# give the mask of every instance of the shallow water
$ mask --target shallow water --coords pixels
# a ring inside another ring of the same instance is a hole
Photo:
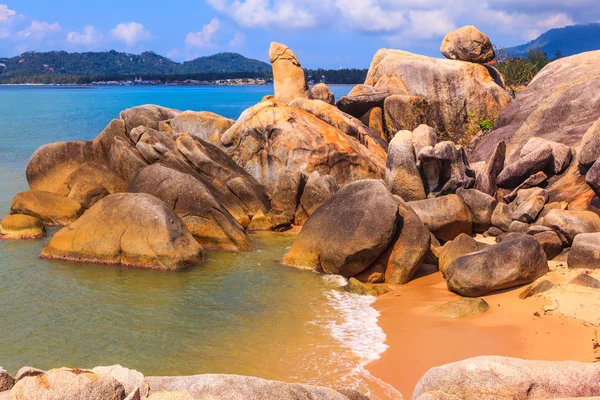
[[[377,325],[378,314],[370,305],[375,299],[348,294],[339,289],[344,279],[287,268],[279,263],[293,239],[292,234],[264,233],[252,235],[255,251],[245,253],[210,252],[208,261],[199,267],[178,273],[174,273],[42,260],[37,258],[48,239],[22,242],[0,241],[0,363],[12,373],[25,364],[45,369],[60,366],[89,367],[119,363],[149,375],[216,373],[236,373],[286,381],[359,388],[385,398],[394,398],[398,393],[370,376],[361,368],[385,350],[383,331]],[[272,87],[163,87],[141,88],[46,88],[0,87],[0,115],[3,121],[0,131],[0,215],[8,213],[11,197],[26,188],[25,163],[36,148],[48,142],[93,138],[123,109],[139,104],[154,103],[180,109],[208,110],[233,118],[271,92]],[[336,96],[345,95],[351,87],[333,86]]]

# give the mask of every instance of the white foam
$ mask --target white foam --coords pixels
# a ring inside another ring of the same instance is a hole
[[[328,289],[325,294],[329,305],[335,312],[334,317],[327,320],[326,325],[332,336],[344,347],[353,354],[357,361],[352,370],[350,380],[357,381],[359,386],[363,386],[361,382],[370,387],[377,386],[379,393],[384,392],[383,398],[390,399],[402,399],[402,395],[390,385],[371,375],[364,367],[369,363],[380,358],[382,353],[389,347],[385,344],[386,334],[378,324],[380,313],[371,306],[376,301],[374,296],[363,296],[335,289]],[[344,286],[348,283],[343,277],[326,275],[322,278],[331,286]],[[368,393],[374,397],[375,393]]]

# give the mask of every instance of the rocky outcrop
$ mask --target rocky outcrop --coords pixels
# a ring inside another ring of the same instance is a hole
[[[427,228],[433,233],[435,237],[442,241],[447,241],[452,240],[462,233],[469,235],[473,232],[472,216],[469,210],[462,200],[455,194],[436,198],[418,201],[410,202],[409,205],[416,213]]]
[[[270,190],[274,188],[280,170],[285,167],[290,167],[306,175],[316,171],[323,175],[331,175],[340,186],[360,179],[373,178],[382,178],[385,170],[385,159],[381,158],[379,153],[364,146],[359,141],[326,123],[313,115],[302,110],[274,101],[265,101],[246,110],[229,130],[222,136],[221,141],[227,148],[227,152],[235,162]]]
[[[569,268],[600,269],[600,233],[583,233],[576,236],[573,241],[571,249],[568,254],[567,263]]]
[[[450,141],[444,141],[438,143],[433,146],[426,146],[421,148],[417,155],[418,162],[428,190],[428,197],[432,197],[441,196],[454,193],[460,188],[472,188],[475,182],[475,176],[474,172],[470,167],[464,149]]]
[[[324,101],[326,103],[333,105],[335,104],[335,97],[327,85],[323,83],[319,83],[314,86],[311,90],[311,97],[312,99]]]
[[[448,59],[464,61],[483,64],[491,61],[495,58],[495,54],[493,46],[488,36],[484,34],[474,26],[470,25],[458,29],[448,33],[443,40],[440,49],[441,53]]]
[[[413,399],[422,399],[426,393],[440,393],[444,395],[441,399],[484,400],[529,398],[534,399],[550,399],[591,397],[600,395],[600,387],[597,383],[600,378],[600,364],[575,362],[571,361],[534,361],[494,356],[484,356],[469,359],[433,368],[424,375],[417,385],[413,393]]]
[[[411,201],[422,200],[426,198],[425,192],[419,171],[416,164],[415,150],[412,143],[412,136],[410,131],[400,131],[394,137],[389,145],[387,158],[386,173],[386,182],[392,193],[399,196],[406,201]]]
[[[243,228],[238,222],[217,200],[206,186],[192,176],[166,167],[159,164],[154,164],[143,169],[133,178],[126,191],[133,193],[146,193],[156,197],[171,207],[182,220],[191,234],[205,248],[229,250],[251,250],[250,240]]]
[[[297,98],[310,98],[311,93],[305,79],[304,72],[298,59],[294,52],[286,46],[280,43],[272,42],[269,51],[269,57],[273,70],[273,81],[275,94],[275,98],[280,101],[287,104]]]
[[[477,297],[499,290],[505,289],[532,282],[545,274],[549,270],[546,256],[542,247],[532,236],[523,235],[487,248],[478,252],[468,254],[458,258],[447,267],[446,276],[448,288],[452,291],[464,296]]]
[[[589,131],[588,139],[594,137],[594,132],[600,125],[595,123],[600,118],[600,51],[594,51],[560,59],[547,65],[505,110],[499,116],[492,131],[485,135],[475,147],[470,156],[470,162],[487,161],[500,141],[505,141],[507,148],[507,166],[517,162],[521,155],[521,150],[531,138],[539,138],[562,144],[575,150],[581,164],[583,149],[579,151],[584,135]],[[551,202],[565,201],[570,202],[577,201],[583,209],[588,208],[593,200],[593,194],[589,196],[589,188],[583,178],[588,167],[598,158],[592,156],[583,158],[583,169],[579,169],[577,163],[572,163],[564,173],[550,178],[547,186]],[[556,159],[553,157],[552,166],[553,171]]]
[[[466,133],[469,116],[473,115],[476,120],[495,118],[510,101],[510,97],[502,87],[497,84],[486,67],[478,64],[432,58],[414,54],[405,51],[382,49],[375,54],[364,84],[377,88],[389,87],[405,90],[407,95],[420,97],[430,110],[424,114],[430,116],[431,120],[418,122],[425,123],[439,132],[451,132],[459,136]],[[396,130],[403,129],[413,130],[415,127],[402,127]],[[392,113],[386,111],[386,117]],[[442,80],[445,85],[438,85]]]
[[[205,374],[205,375],[170,377],[146,377],[153,392],[188,392],[192,399],[270,399],[293,400],[349,400],[349,397],[335,390],[323,387],[298,384],[291,384],[252,377],[233,375],[227,375]],[[360,396],[358,392],[350,391],[355,395]]]
[[[552,148],[548,145],[542,145],[515,162],[508,165],[504,168],[498,177],[497,182],[498,186],[512,189],[518,186],[531,176],[545,169],[548,164],[553,161]]]
[[[81,204],[74,200],[49,192],[33,190],[20,193],[15,196],[12,201],[10,210],[11,214],[22,214],[32,216],[37,218],[47,225],[67,225],[76,220],[84,212]]]
[[[8,399],[13,400],[35,400],[39,399],[52,400],[78,400],[82,399],[97,400],[123,400],[126,396],[124,386],[112,377],[97,374],[89,370],[63,368],[50,370],[42,375],[26,377],[18,381],[9,393]]]
[[[398,206],[392,195],[381,181],[363,180],[348,185],[341,189],[313,213],[307,221],[284,259],[284,263],[295,267],[313,270],[318,268],[329,274],[336,274],[348,277],[355,276],[375,262],[384,251],[391,244],[397,229],[398,215]]]
[[[41,221],[37,218],[32,216],[19,214],[14,214],[4,218],[0,223],[0,238],[5,239],[21,240],[22,239],[34,239],[42,237],[45,235],[45,228]]]
[[[57,193],[61,195],[77,201],[86,209],[90,207],[99,200],[107,195],[125,191],[127,186],[126,182],[110,170],[106,166],[92,163],[83,163],[66,177],[62,185],[57,188]]]
[[[555,174],[562,174],[568,167],[572,160],[572,148],[564,144],[541,138],[533,137],[527,141],[520,151],[520,156],[523,157],[539,148],[546,146],[550,146],[552,153],[552,167],[549,169]]]
[[[178,270],[200,264],[205,253],[202,248],[189,232],[183,222],[170,207],[155,197],[142,193],[121,193],[105,197],[93,206],[78,220],[55,234],[41,254],[43,258],[60,259],[81,262],[99,263],[168,270]]]
[[[186,111],[165,122],[169,129],[176,133],[186,133],[195,139],[208,142],[218,147],[221,146],[220,138],[223,133],[232,126],[235,121],[211,112],[205,111],[200,112],[190,111]],[[163,126],[160,130],[166,130]]]

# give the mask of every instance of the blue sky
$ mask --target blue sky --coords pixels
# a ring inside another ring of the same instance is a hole
[[[600,7],[597,0],[294,0],[142,0],[105,0],[98,2],[75,0],[4,0],[0,0],[0,57],[14,56],[29,51],[65,50],[70,51],[97,51],[114,49],[134,53],[151,50],[179,61],[226,51],[238,52],[246,56],[268,61],[268,48],[271,41],[283,42],[295,51],[306,68],[368,67],[375,50],[383,47],[397,48],[433,56],[439,55],[439,45],[445,33],[460,26],[473,24],[489,35],[495,45],[503,47],[525,43],[549,29],[579,23],[600,21]]]

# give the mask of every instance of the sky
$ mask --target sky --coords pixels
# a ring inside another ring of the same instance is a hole
[[[298,56],[303,66],[309,68],[368,68],[372,57],[379,48],[397,48],[431,56],[439,56],[439,45],[447,32],[465,25],[475,25],[490,37],[495,46],[506,47],[526,43],[549,29],[576,24],[600,21],[600,5],[597,0],[283,0],[107,0],[100,1],[63,0],[0,0],[0,57],[12,57],[27,51],[65,50],[71,52],[115,50],[135,53],[150,50],[179,62],[221,52],[238,52],[248,57],[268,61],[269,42],[276,41],[288,45]]]

